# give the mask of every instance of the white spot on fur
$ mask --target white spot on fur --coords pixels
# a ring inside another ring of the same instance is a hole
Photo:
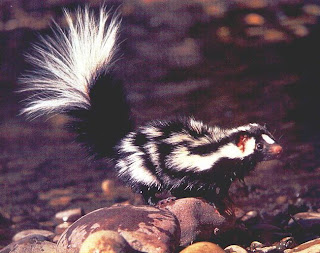
[[[190,154],[189,150],[185,147],[181,147],[177,148],[173,151],[172,155],[168,157],[168,166],[179,171],[199,171],[197,172],[208,170],[223,158],[236,159],[243,159],[247,156],[253,153],[255,148],[255,138],[250,138],[246,141],[244,153],[239,147],[232,143],[227,144],[223,146],[213,153],[203,156],[198,155]]]
[[[262,134],[262,137],[266,143],[270,144],[274,144],[275,142],[271,137],[265,134]]]
[[[160,183],[156,177],[145,167],[144,162],[144,154],[139,148],[139,147],[133,144],[134,138],[134,133],[130,133],[127,137],[123,139],[118,147],[120,153],[127,153],[128,155],[124,158],[117,161],[116,167],[118,171],[119,177],[128,177],[134,182],[139,182],[149,186],[155,185],[159,187]]]

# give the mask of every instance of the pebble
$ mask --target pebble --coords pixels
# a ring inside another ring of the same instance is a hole
[[[116,183],[114,180],[106,179],[108,180],[104,180],[101,185],[101,188],[105,197],[109,200],[116,200],[120,198],[127,197],[129,198],[127,199],[134,199],[134,194],[129,187],[126,187],[121,184]]]
[[[288,197],[284,195],[282,195],[276,198],[276,203],[280,205],[284,204],[288,201]]]
[[[168,203],[160,205],[160,208],[169,210],[171,212],[175,215],[179,221],[181,233],[180,240],[180,246],[186,246],[194,241],[198,240],[208,240],[217,233],[218,230],[223,231],[233,226],[235,219],[234,217],[226,217],[221,215],[214,206],[211,205],[206,201],[200,198],[182,198]]]
[[[170,48],[168,52],[168,60],[170,65],[174,67],[185,68],[194,66],[198,64],[202,61],[202,58],[200,53],[200,49],[198,44],[197,41],[191,38],[186,38],[183,42]]]
[[[254,241],[252,242],[251,242],[250,246],[250,250],[253,251],[254,251],[258,248],[260,248],[264,247],[264,243],[263,245],[262,243],[258,241]]]
[[[70,222],[64,222],[60,224],[55,227],[55,233],[58,235],[60,235],[71,225],[73,224]]]
[[[272,253],[270,252],[274,253],[277,249],[277,247],[275,246],[268,246],[266,247],[260,248],[256,248],[254,252],[259,253],[270,253],[268,252]]]
[[[69,204],[71,202],[72,198],[69,196],[60,196],[62,197],[57,197],[50,200],[49,203],[50,206],[65,206]]]
[[[223,27],[219,27],[216,32],[217,35],[220,40],[226,42],[230,42],[232,40],[230,28],[226,26],[221,26]]]
[[[306,14],[314,16],[320,16],[320,6],[315,4],[306,4],[303,8],[303,10]]]
[[[77,208],[73,209],[70,209],[56,213],[54,218],[57,223],[66,222],[73,222],[80,218],[84,213],[82,208]]]
[[[257,211],[254,210],[252,211],[247,212],[243,217],[242,215],[241,221],[245,223],[245,224],[249,224],[256,223],[256,222],[259,218],[259,215]]]
[[[264,17],[258,14],[254,13],[249,13],[251,14],[247,14],[244,18],[244,22],[248,25],[255,26],[260,26],[264,25],[265,21]]]
[[[247,253],[247,250],[237,245],[231,245],[227,247],[223,250],[227,253]]]
[[[26,237],[33,235],[38,235],[43,236],[49,239],[51,239],[53,238],[55,234],[52,232],[47,230],[35,229],[27,229],[29,230],[24,230],[17,233],[13,236],[12,241],[15,242],[20,240]]]
[[[292,249],[290,249],[284,250],[284,253],[319,253],[320,251],[320,238],[319,238],[312,240],[302,244]]]
[[[285,34],[283,32],[273,28],[271,29],[267,29],[264,34],[264,38],[266,41],[274,43],[274,42],[278,42],[285,41],[287,38]]]
[[[107,230],[100,230],[102,231],[95,232],[89,235],[84,242],[83,242],[79,251],[79,253],[97,253],[95,252],[104,253],[127,253],[134,252],[134,251],[123,237],[118,233],[113,231]]]
[[[291,227],[297,226],[301,226],[305,229],[309,229],[308,230],[315,228],[313,227],[319,227],[320,225],[320,213],[316,212],[302,212],[294,215],[293,217],[294,218],[289,220],[288,225]]]
[[[118,232],[129,244],[133,248],[138,251],[147,252],[163,253],[164,252],[173,252],[179,243],[179,225],[175,216],[167,210],[159,209],[155,207],[146,206],[119,205],[106,208],[101,208],[85,215],[72,224],[61,236],[61,237],[57,244],[58,251],[67,253],[79,250],[82,246],[84,240],[89,237],[90,234],[103,230],[110,230]]]
[[[102,190],[104,194],[107,198],[108,199],[112,199],[114,198],[116,193],[115,184],[113,180],[111,180],[107,179],[109,180],[104,180],[101,185]]]
[[[277,249],[281,251],[283,251],[289,248],[292,248],[295,244],[294,238],[292,237],[286,237],[282,239],[281,239],[279,243],[277,245]]]
[[[225,252],[221,247],[216,244],[209,242],[197,242],[187,247],[181,251],[179,252],[182,253],[225,253]]]

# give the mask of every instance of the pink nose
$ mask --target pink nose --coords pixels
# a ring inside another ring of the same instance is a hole
[[[282,147],[279,145],[272,145],[270,149],[271,153],[276,154],[280,154],[282,151]]]

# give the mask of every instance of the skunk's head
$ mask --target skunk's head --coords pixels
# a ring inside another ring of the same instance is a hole
[[[246,125],[237,128],[238,132],[236,134],[235,142],[238,148],[245,154],[243,158],[244,159],[247,157],[251,157],[256,160],[256,162],[271,160],[279,158],[279,157],[282,152],[282,148],[275,140],[271,133],[265,127],[255,123]]]

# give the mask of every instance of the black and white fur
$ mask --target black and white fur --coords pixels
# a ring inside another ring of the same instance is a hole
[[[32,118],[50,114],[64,113],[70,116],[70,129],[78,134],[78,140],[86,145],[91,153],[99,157],[112,157],[115,163],[115,168],[120,178],[127,182],[136,190],[141,193],[150,204],[154,204],[160,199],[162,193],[168,193],[176,197],[197,196],[214,202],[227,197],[230,185],[236,178],[241,179],[261,161],[275,158],[281,152],[281,148],[264,126],[255,123],[228,129],[207,126],[191,117],[170,121],[154,121],[133,131],[128,107],[124,98],[121,85],[110,75],[115,56],[119,25],[118,17],[111,18],[103,6],[97,18],[86,8],[77,12],[75,22],[69,13],[65,12],[68,26],[67,32],[55,24],[54,37],[43,37],[32,54],[28,55],[29,61],[36,67],[35,71],[25,75],[21,80],[26,85],[23,92],[32,92],[22,113]]]

